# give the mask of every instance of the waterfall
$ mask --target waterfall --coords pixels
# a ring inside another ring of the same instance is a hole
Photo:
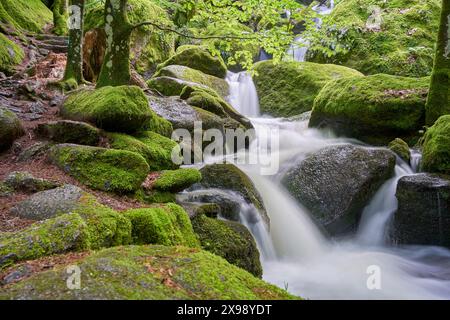
[[[230,94],[228,99],[232,106],[240,113],[249,117],[255,117],[259,116],[259,102],[257,92],[254,83],[250,74],[246,72],[235,73],[228,71],[227,75],[226,80],[229,85],[230,89]]]
[[[420,170],[420,166],[422,159],[422,155],[418,150],[412,149],[410,151],[411,157],[410,164],[411,162],[411,167],[414,173],[418,173]]]
[[[295,38],[293,42],[289,48],[286,54],[288,58],[292,58],[294,61],[303,62],[306,60],[306,55],[308,51],[310,45],[309,41],[305,40],[301,34]],[[318,14],[323,16],[331,14],[334,8],[334,0],[330,0],[329,7],[325,4],[321,5],[319,4],[311,8]],[[323,19],[319,18],[314,19],[316,27],[319,28],[322,24],[322,20]]]
[[[450,251],[443,248],[424,246],[391,247],[384,242],[387,225],[398,206],[395,196],[397,182],[401,177],[416,173],[421,154],[412,153],[412,167],[399,159],[395,169],[395,176],[382,185],[362,213],[362,218],[356,235],[348,240],[329,240],[314,223],[308,210],[290,196],[280,183],[283,173],[295,163],[304,159],[310,154],[326,146],[354,143],[362,145],[354,140],[336,138],[332,133],[308,128],[308,119],[254,118],[259,113],[256,94],[245,92],[246,97],[253,97],[251,108],[242,101],[250,101],[239,96],[241,90],[235,87],[230,101],[235,108],[246,116],[252,116],[251,120],[256,130],[256,139],[249,148],[249,152],[257,152],[259,147],[258,140],[264,140],[263,128],[278,128],[280,139],[279,149],[271,155],[280,160],[280,172],[274,176],[261,176],[257,165],[242,164],[238,165],[253,181],[262,198],[271,222],[270,231],[246,218],[246,205],[241,206],[240,220],[252,233],[260,249],[265,280],[302,297],[314,299],[450,299],[450,276],[448,270],[450,263]],[[381,275],[381,288],[372,290],[367,286],[369,267],[379,268]],[[235,74],[229,76],[229,84],[240,84],[239,77]],[[248,77],[244,80],[246,88],[253,88]]]

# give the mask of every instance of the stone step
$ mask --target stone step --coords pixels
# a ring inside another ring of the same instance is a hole
[[[38,48],[48,50],[57,53],[67,53],[68,51],[68,46],[66,45],[54,45],[41,42],[40,43],[36,43],[36,44]]]

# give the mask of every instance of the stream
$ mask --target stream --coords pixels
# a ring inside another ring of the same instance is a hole
[[[340,239],[331,239],[325,235],[310,217],[308,210],[290,196],[280,182],[284,173],[294,164],[323,147],[340,144],[362,144],[356,140],[337,138],[330,132],[308,129],[308,118],[293,120],[260,116],[258,98],[255,87],[250,76],[243,72],[238,74],[229,74],[227,78],[231,88],[230,103],[241,113],[249,117],[256,130],[256,138],[250,146],[248,152],[259,152],[258,148],[266,146],[267,135],[262,133],[269,128],[275,128],[279,131],[280,141],[278,151],[271,152],[270,157],[279,157],[280,165],[278,174],[270,176],[261,175],[259,165],[242,164],[238,165],[251,179],[262,197],[271,221],[270,233],[260,221],[250,223],[245,215],[245,204],[241,210],[241,222],[245,224],[253,234],[260,250],[265,280],[300,296],[311,299],[450,299],[450,251],[441,247],[419,246],[409,246],[395,247],[387,241],[387,232],[391,219],[397,208],[395,193],[398,180],[405,175],[412,175],[417,171],[420,160],[420,154],[413,151],[413,167],[399,159],[395,168],[395,176],[383,184],[363,211],[359,227],[355,235],[350,238]],[[379,273],[379,286],[375,288],[368,285],[369,274],[374,267]],[[239,152],[226,157],[239,158]]]

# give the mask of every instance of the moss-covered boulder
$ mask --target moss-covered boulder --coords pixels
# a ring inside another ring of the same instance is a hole
[[[405,141],[399,138],[395,139],[389,143],[388,148],[395,153],[402,159],[408,163],[410,163],[411,158],[411,154],[409,146]]]
[[[128,193],[138,190],[145,179],[149,170],[149,166],[144,158],[137,153],[124,150],[109,149],[69,144],[54,145],[48,154],[51,161],[67,173],[82,183],[92,188],[107,191],[118,193]]]
[[[34,224],[27,228],[16,232],[8,233],[0,233],[0,269],[19,261],[30,259],[36,259],[44,256],[74,251],[103,248],[131,243],[131,223],[124,215],[98,203],[94,197],[73,186],[66,186],[65,194],[70,196],[71,200],[66,202],[65,206],[59,204],[57,212],[51,206],[56,204],[44,199],[44,192],[40,204],[34,196],[34,209],[42,212],[37,216],[43,216],[46,212],[53,211],[54,217]]]
[[[89,239],[87,227],[84,221],[78,214],[70,213],[58,217],[34,224],[27,228],[17,232],[11,233],[0,233],[0,270],[19,261],[39,258],[43,256],[68,252],[73,251],[85,250],[89,248]]]
[[[56,142],[63,143],[71,143],[96,146],[100,140],[100,130],[87,123],[68,120],[59,120],[46,123],[38,124],[36,130],[37,134],[41,136]]]
[[[336,6],[329,18],[329,28],[323,28],[316,38],[312,40],[312,47],[317,44],[328,46],[332,50],[339,53],[328,57],[323,51],[308,51],[312,56],[308,57],[308,61],[332,63],[341,64],[358,70],[366,74],[372,74],[383,73],[404,76],[420,77],[430,75],[433,67],[434,49],[439,22],[441,4],[441,0],[398,0],[384,1],[362,0],[341,0]]]
[[[175,65],[168,65],[158,71],[155,75],[155,77],[165,77],[176,78],[187,82],[196,83],[209,87],[214,90],[223,97],[229,96],[229,85],[224,79],[209,75],[202,72],[185,66]]]
[[[432,127],[429,128],[424,136],[422,168],[424,171],[441,173],[450,175],[450,115],[446,115],[439,118]]]
[[[16,115],[5,107],[0,106],[0,152],[11,147],[12,143],[18,138],[24,134],[24,130],[22,125],[20,121]]]
[[[150,89],[168,97],[173,96],[180,96],[180,95],[186,87],[191,88],[199,88],[212,91],[212,89],[204,85],[199,84],[194,82],[187,81],[176,78],[164,76],[160,76],[158,77],[154,77],[147,81],[147,84]]]
[[[131,63],[138,72],[142,74],[155,71],[157,64],[166,60],[175,53],[175,34],[168,32],[162,31],[152,26],[143,26],[135,30],[131,36]],[[162,9],[155,0],[128,0],[128,17],[131,23],[135,24],[146,21],[151,21],[161,26],[172,27],[173,25],[166,10]],[[86,32],[91,31],[104,33],[104,3],[97,1],[89,6],[86,10],[84,29]],[[87,54],[92,55],[99,51],[99,43],[87,41],[86,43],[93,47],[88,47],[84,50]],[[92,60],[92,57],[84,56],[85,61]],[[106,47],[106,41],[100,45],[104,46],[101,51]]]
[[[65,266],[40,273],[34,276],[2,288],[0,299],[135,299],[238,299],[252,300],[273,299],[296,299],[285,291],[256,278],[244,270],[230,264],[223,259],[210,253],[197,249],[182,247],[150,246],[130,246],[107,249],[93,254],[77,263],[83,272],[82,286],[81,290],[69,290],[66,281],[60,281],[68,278]]]
[[[360,72],[345,67],[334,65],[327,65],[305,62],[282,62],[275,64],[270,60],[256,63],[255,70],[257,73],[254,78],[255,85],[259,96],[261,112],[267,114],[277,117],[286,117],[298,115],[312,109],[315,98],[327,82],[351,76],[363,76]]]
[[[133,86],[127,86],[111,87],[107,86],[96,90],[83,90],[75,92],[68,97],[61,108],[61,114],[64,118],[77,121],[84,121],[92,123],[98,127],[109,131],[128,132],[134,132],[141,129],[151,121],[156,115],[152,113],[148,105],[147,99],[143,91],[139,87]]]
[[[179,147],[177,143],[172,140],[151,131],[143,131],[138,133],[135,137],[124,134],[114,133],[108,133],[109,143],[112,148],[121,150],[125,150],[139,154],[145,159],[149,166],[151,171],[158,171],[168,169],[175,169],[179,167],[178,162],[173,161],[179,159],[177,155],[179,155]],[[171,159],[173,155],[175,158]]]
[[[399,181],[397,187],[396,196],[398,200],[398,209],[393,218],[393,224],[391,230],[391,235],[395,242],[400,244],[445,246],[450,248],[450,181],[448,177],[431,174],[421,173],[420,174],[402,177]]]
[[[236,222],[220,220],[208,217],[203,214],[198,214],[192,221],[193,228],[198,235],[203,248],[208,251],[222,257],[230,263],[248,271],[257,277],[262,277],[262,268],[259,253],[254,239],[248,229],[244,226]]]
[[[40,178],[36,178],[28,172],[24,171],[14,171],[9,174],[4,180],[5,185],[6,185],[13,189],[17,191],[24,192],[38,192],[55,188],[59,185],[51,181],[44,179]]]
[[[219,188],[233,191],[241,195],[244,199],[246,201],[254,205],[258,211],[266,225],[270,225],[270,220],[267,214],[262,198],[253,183],[247,175],[233,164],[211,164],[203,167],[200,171],[202,175],[202,180],[199,185],[203,188]]]
[[[0,4],[0,22],[7,25],[15,29],[19,32],[24,31],[29,31],[35,33],[41,33],[46,25],[52,23],[52,13],[41,0],[2,0]]]
[[[19,65],[23,61],[24,55],[23,49],[18,45],[14,42],[9,39],[4,35],[0,32],[0,72],[5,72],[3,73],[9,74],[13,73],[14,66]]]
[[[290,168],[281,181],[292,196],[308,209],[317,222],[321,225],[332,235],[339,235],[354,231],[358,224],[363,209],[381,185],[393,175],[396,162],[395,154],[389,150],[364,148],[351,145],[339,145],[324,148],[310,155],[304,160]]]
[[[425,106],[430,78],[407,78],[381,74],[366,77],[351,77],[330,82],[321,90],[315,101],[309,125],[310,127],[329,128],[333,130],[338,134],[358,139],[371,144],[386,145],[395,138],[399,137],[412,144],[417,140],[418,132],[424,124],[425,118]]]
[[[180,192],[194,184],[200,182],[202,178],[202,176],[199,170],[194,168],[183,168],[185,169],[171,170],[166,170],[162,172],[156,179],[152,185],[152,188],[161,191],[171,192],[175,193]]]
[[[179,49],[176,54],[171,57],[166,61],[158,66],[158,70],[170,65],[179,65],[189,67],[210,75],[220,78],[224,79],[226,76],[227,68],[222,58],[216,56],[212,56],[210,52],[204,48],[200,46],[186,46],[186,47]]]
[[[180,245],[190,247],[199,247],[199,242],[192,228],[191,222],[186,212],[179,206],[173,203],[169,203],[165,205],[156,205],[150,208],[134,209],[124,212],[124,215],[131,221],[132,229],[132,240],[134,244],[158,244],[170,246],[175,246]]]

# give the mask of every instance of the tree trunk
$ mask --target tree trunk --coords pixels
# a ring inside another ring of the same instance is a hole
[[[427,125],[431,125],[441,116],[445,114],[450,114],[450,103],[449,99],[450,83],[450,0],[442,0],[442,11],[438,37],[436,54],[430,88],[426,108],[426,121]]]
[[[52,5],[53,19],[54,26],[53,33],[57,34],[58,35],[65,35],[67,32],[67,23],[66,25],[67,18],[67,14],[68,0],[55,0]]]
[[[85,0],[71,0],[70,15],[69,41],[69,45],[67,57],[67,62],[64,77],[64,81],[68,80],[73,79],[79,84],[83,81],[83,52],[82,48],[83,44],[83,33],[84,11],[84,4]]]
[[[130,38],[133,28],[128,19],[127,12],[127,0],[107,0],[105,4],[105,30],[107,39],[106,42],[107,44],[106,51],[96,88],[107,86],[117,86],[129,84],[131,76],[130,71]]]

